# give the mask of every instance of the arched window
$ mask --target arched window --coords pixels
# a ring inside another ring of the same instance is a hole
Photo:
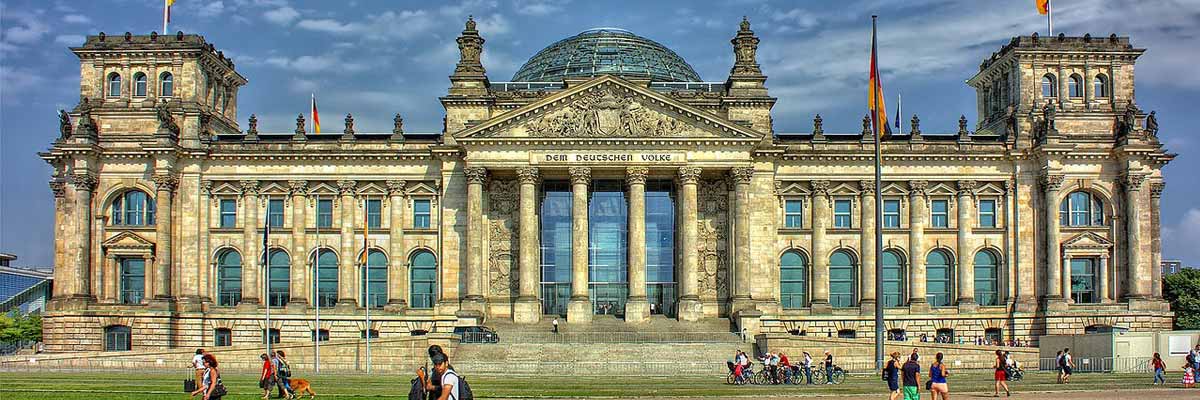
[[[137,190],[130,190],[117,197],[112,206],[112,225],[137,226],[155,225],[155,205],[153,199],[143,191]]]
[[[1071,75],[1068,82],[1068,88],[1069,96],[1073,98],[1078,98],[1083,96],[1084,85],[1082,79],[1079,75]]]
[[[422,250],[417,252],[411,256],[410,261],[411,278],[410,301],[410,307],[415,308],[432,308],[436,301],[437,273],[437,263],[435,257],[431,252]]]
[[[104,332],[104,337],[105,351],[131,351],[131,328],[127,326],[119,325],[105,327]]]
[[[1106,76],[1102,74],[1095,76],[1093,83],[1093,96],[1096,98],[1107,98],[1109,95],[1109,85],[1108,80]]]
[[[926,284],[928,300],[929,304],[934,307],[950,306],[952,293],[951,282],[951,258],[947,252],[939,249],[929,253],[926,260],[926,274],[927,280]]]
[[[159,96],[162,97],[173,97],[173,75],[169,72],[163,72],[160,76],[160,82],[161,86]]]
[[[240,253],[232,249],[226,249],[220,253],[217,259],[218,296],[218,306],[234,306],[240,303],[242,294],[242,284],[241,280],[242,270],[242,262]]]
[[[315,297],[314,303],[321,307],[331,307],[335,305],[337,301],[338,275],[338,257],[334,251],[326,248],[317,248],[316,253],[317,264],[313,282]]]
[[[883,271],[882,275],[883,285],[883,296],[882,300],[885,307],[898,307],[904,305],[904,288],[906,287],[905,280],[906,275],[904,267],[904,258],[901,254],[894,250],[884,250],[882,257]]]
[[[269,251],[268,262],[268,275],[269,305],[273,307],[278,307],[285,306],[288,301],[290,293],[290,257],[285,251],[278,249],[273,249]]]
[[[387,258],[385,254],[378,250],[373,249],[368,252],[366,265],[360,268],[361,281],[360,284],[360,304],[367,304],[368,293],[370,299],[369,306],[376,308],[381,308],[387,301]]]
[[[998,258],[992,251],[986,250],[982,250],[977,253],[974,258],[974,279],[975,297],[976,301],[979,305],[992,306],[999,304],[998,290],[999,285],[998,272]]]
[[[133,95],[136,97],[145,97],[147,90],[147,76],[141,72],[137,72],[134,76],[134,82]]]
[[[791,250],[784,253],[780,259],[781,275],[780,273],[782,307],[786,309],[804,308],[807,304],[807,263],[803,255],[799,251]]]
[[[1057,89],[1055,77],[1051,74],[1047,74],[1043,76],[1041,83],[1042,97],[1047,98],[1053,98],[1057,97]]]
[[[848,252],[844,250],[838,250],[831,255],[829,265],[830,305],[833,307],[852,307],[855,303],[855,289],[857,286],[856,280],[855,261],[853,256]]]
[[[1104,226],[1104,217],[1102,201],[1097,196],[1085,191],[1076,191],[1069,194],[1067,198],[1060,206],[1060,225],[1072,227],[1097,226]]]
[[[121,92],[122,80],[120,75],[114,72],[109,74],[107,81],[108,85],[107,93],[108,97],[121,97]]]
[[[214,341],[213,345],[216,347],[227,347],[232,345],[232,331],[228,328],[216,328],[214,331]]]

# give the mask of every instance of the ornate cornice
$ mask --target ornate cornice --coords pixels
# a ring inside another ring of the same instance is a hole
[[[293,195],[304,195],[307,193],[308,181],[306,180],[289,180],[288,185],[289,193]]]
[[[1041,177],[1041,184],[1046,190],[1055,191],[1059,190],[1062,186],[1065,181],[1065,175],[1060,174],[1044,173]]]
[[[465,167],[463,170],[465,175],[467,179],[468,184],[482,184],[486,181],[488,173],[487,169],[483,167]]]
[[[385,184],[389,195],[395,195],[404,196],[407,185],[407,182],[404,180],[387,180]]]
[[[645,185],[649,170],[647,167],[635,166],[626,168],[626,185]]]
[[[207,179],[201,181],[201,189],[204,194],[211,196],[213,193],[214,181]]]
[[[156,190],[163,191],[174,192],[178,185],[178,175],[171,173],[160,173],[152,176],[152,180],[156,186]]]
[[[61,199],[65,197],[65,188],[66,182],[58,178],[54,178],[49,181],[49,186],[52,191],[55,198],[57,199]]]
[[[1014,194],[1016,187],[1015,183],[1012,181],[1007,180],[1003,181],[1003,186],[1005,190],[1006,194],[1010,195]]]
[[[353,180],[340,180],[336,182],[338,187],[340,195],[346,196],[353,195],[357,186],[357,182]]]
[[[735,184],[748,184],[752,179],[754,172],[754,167],[735,167],[730,170],[729,174]]]
[[[240,186],[242,190],[242,195],[259,195],[260,183],[258,180],[240,180]]]
[[[74,186],[77,191],[90,191],[94,189],[98,182],[97,176],[95,174],[88,172],[78,173],[70,175],[70,183]]]
[[[810,184],[813,194],[819,196],[828,196],[830,185],[831,187],[831,182],[827,180],[813,180]]]
[[[1155,199],[1161,198],[1162,194],[1165,189],[1165,182],[1158,181],[1160,182],[1151,182],[1150,187],[1151,197]]]
[[[960,180],[957,182],[958,194],[961,196],[966,196],[973,195],[975,191],[978,186],[977,182],[973,180]]]
[[[859,185],[860,183],[860,188],[861,194],[866,195],[874,195],[875,186],[875,182],[872,180],[860,180]]]
[[[678,179],[681,184],[694,184],[698,183],[702,171],[703,170],[699,167],[684,166],[686,167],[680,167],[678,171]]]
[[[928,188],[928,181],[924,180],[913,180],[909,182],[910,196],[925,196]]]
[[[540,176],[539,169],[535,167],[520,167],[516,169],[516,173],[518,177],[518,181],[522,184],[528,184],[535,185],[539,182]]]
[[[572,184],[590,184],[591,178],[591,168],[587,167],[570,167],[568,170],[570,178]]]
[[[1126,173],[1123,177],[1123,183],[1127,191],[1138,191],[1142,188],[1142,184],[1145,180],[1146,176],[1147,175],[1138,173]]]

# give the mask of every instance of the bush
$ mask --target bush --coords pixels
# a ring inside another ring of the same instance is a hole
[[[1164,299],[1170,303],[1171,309],[1175,312],[1174,329],[1179,330],[1193,330],[1200,329],[1200,270],[1196,269],[1186,268],[1177,273],[1164,276],[1162,282]]]
[[[14,343],[24,341],[42,341],[42,317],[38,314],[24,314],[10,313],[0,315],[0,342],[7,343]]]

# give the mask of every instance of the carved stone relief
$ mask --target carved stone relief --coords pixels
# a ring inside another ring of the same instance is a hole
[[[729,187],[725,179],[701,181],[698,187],[698,197],[699,275],[699,293],[702,299],[727,299],[729,295],[729,251],[728,247],[729,207],[728,197]]]
[[[677,137],[694,130],[692,126],[682,120],[671,117],[639,102],[631,94],[619,91],[609,85],[582,94],[567,106],[532,121],[525,126],[532,136],[546,137]]]
[[[488,189],[489,201],[489,243],[488,260],[489,292],[492,296],[501,297],[512,297],[518,290],[518,267],[517,262],[519,246],[515,229],[517,222],[516,212],[518,203],[518,182],[514,180],[502,180],[496,179],[491,181]]]

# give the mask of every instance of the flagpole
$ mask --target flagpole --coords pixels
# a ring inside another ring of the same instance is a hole
[[[364,310],[366,326],[365,333],[366,340],[365,344],[366,354],[366,371],[369,375],[371,368],[371,350],[370,346],[371,334],[371,327],[369,311],[371,307],[370,286],[369,274],[370,270],[368,262],[369,211],[369,196],[364,196],[363,212],[364,218],[364,234],[362,258],[360,260],[363,267],[364,279],[364,295],[365,305]]]
[[[320,202],[320,197],[318,194],[317,199],[318,211],[316,229],[316,240],[317,246],[313,258],[312,267],[315,283],[313,287],[315,311],[315,322],[313,334],[314,342],[314,373],[319,375],[319,361],[320,325],[320,298],[319,285],[320,281],[319,266],[319,258],[321,253],[322,247],[320,232],[321,225],[319,220],[320,216],[319,208]]]
[[[904,135],[902,120],[901,116],[903,115],[902,110],[902,99],[901,95],[898,90],[897,95],[897,112],[895,124],[898,129],[898,135]],[[875,133],[878,135],[878,132]]]
[[[169,18],[169,8],[170,6],[168,0],[163,0],[164,7],[163,12],[163,25],[162,32],[165,36],[167,34],[167,30]]]
[[[876,297],[874,313],[875,313],[875,357],[877,368],[882,369],[884,365],[884,314],[882,260],[883,249],[882,222],[883,200],[881,196],[882,176],[881,138],[883,131],[876,117],[873,126],[875,131],[874,138],[875,161],[874,165],[875,227],[875,278],[874,282]],[[872,15],[872,56],[874,62],[876,47],[876,22],[877,16]],[[878,89],[873,88],[874,96],[883,97]]]
[[[1052,36],[1054,35],[1053,30],[1053,13],[1052,0],[1047,0],[1048,27],[1049,35]]]
[[[270,319],[271,299],[271,294],[269,290],[269,285],[268,244],[270,228],[270,206],[268,210],[263,238],[263,245],[261,261],[261,269],[263,272],[262,278],[265,297],[265,334],[266,350],[268,357],[268,362],[272,356],[270,331],[271,329]],[[269,195],[266,202],[269,206],[271,199]]]

